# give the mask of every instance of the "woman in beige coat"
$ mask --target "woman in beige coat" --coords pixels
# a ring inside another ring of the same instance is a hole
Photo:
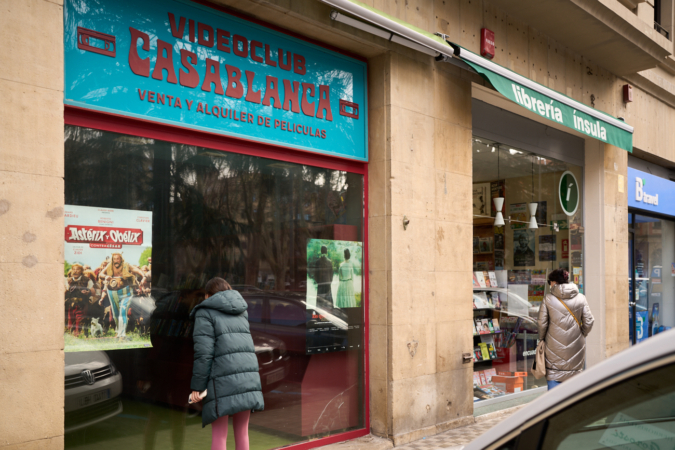
[[[540,308],[538,319],[540,340],[545,339],[546,345],[545,359],[546,363],[546,377],[549,390],[583,370],[585,365],[586,337],[592,329],[594,319],[584,295],[579,293],[578,287],[573,283],[569,283],[569,273],[561,268],[551,272],[548,277],[550,292],[546,296]]]

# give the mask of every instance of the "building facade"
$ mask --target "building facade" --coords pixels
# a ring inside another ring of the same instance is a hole
[[[203,298],[206,280],[224,276],[245,297],[267,407],[251,416],[251,448],[313,448],[372,434],[399,445],[472,422],[475,414],[533,400],[546,386],[531,376],[537,313],[549,271],[562,266],[587,297],[596,322],[587,342],[588,367],[674,325],[672,179],[675,166],[675,70],[672,2],[574,0],[570,2],[481,0],[357,1],[345,0],[186,1],[34,0],[3,3],[0,89],[4,103],[0,128],[0,392],[11,407],[0,410],[0,448],[172,447],[209,444],[210,433],[200,427],[199,408],[187,404],[193,357],[189,313]]]

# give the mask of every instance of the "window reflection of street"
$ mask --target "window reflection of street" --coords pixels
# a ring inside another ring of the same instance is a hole
[[[76,430],[67,430],[64,448],[159,449],[208,448],[211,433],[201,428],[200,405],[187,406],[193,359],[191,310],[204,299],[203,284],[210,278],[221,275],[249,302],[248,316],[259,364],[266,410],[251,415],[250,441],[252,450],[270,449],[363,427],[363,366],[362,335],[355,334],[355,350],[307,355],[307,242],[311,239],[332,240],[347,232],[352,240],[362,242],[363,206],[363,175],[77,127],[66,126],[66,203],[72,205],[152,211],[152,296],[156,307],[146,322],[153,347],[105,352],[121,375],[119,399],[122,411]],[[340,309],[319,300],[312,308],[333,328],[342,331],[355,324],[362,333],[363,308]],[[344,334],[328,332],[320,336],[322,346],[344,345]],[[331,407],[337,398],[350,406],[337,412]]]

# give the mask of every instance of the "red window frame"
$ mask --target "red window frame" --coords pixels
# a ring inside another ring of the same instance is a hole
[[[216,134],[114,114],[94,111],[83,108],[64,105],[64,124],[165,141],[208,148],[215,150],[261,157],[286,162],[349,172],[364,175],[364,213],[363,232],[364,254],[364,340],[363,344],[364,354],[364,428],[337,434],[306,442],[302,442],[283,447],[294,450],[307,450],[368,435],[370,431],[369,348],[369,261],[368,234],[368,164],[330,156],[301,151],[280,146],[259,143],[252,140],[237,139]]]

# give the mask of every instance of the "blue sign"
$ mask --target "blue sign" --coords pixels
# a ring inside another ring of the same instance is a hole
[[[271,144],[367,162],[367,144],[366,63],[205,6],[178,0],[66,0],[64,4],[65,104],[226,135],[251,141]]]
[[[675,182],[650,174],[632,168],[628,168],[628,206],[666,215],[675,216]]]
[[[649,325],[648,316],[648,311],[637,311],[636,316],[636,322],[635,326],[636,330],[636,342],[640,342],[645,340],[649,337],[648,334]]]

